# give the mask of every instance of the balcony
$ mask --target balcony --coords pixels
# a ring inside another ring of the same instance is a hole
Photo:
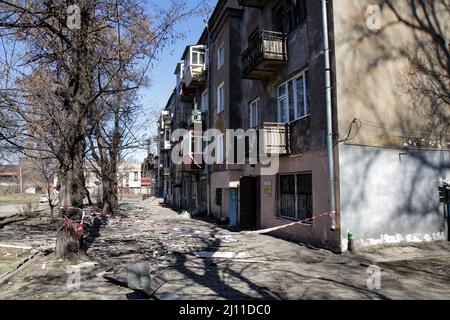
[[[267,4],[268,0],[238,0],[239,5],[242,6],[247,7],[262,8]]]
[[[264,123],[259,130],[259,134],[263,134],[263,148],[262,152],[269,154],[275,154],[284,155],[290,154],[290,132],[289,125],[284,123]]]
[[[189,126],[194,126],[197,124],[201,124],[199,125],[205,126],[205,122],[206,116],[205,112],[204,112],[197,110],[193,110],[192,112],[192,116],[189,118],[188,123]]]
[[[170,151],[172,148],[172,144],[171,142],[167,140],[163,140],[162,142],[161,140],[161,151]]]
[[[286,65],[288,59],[286,38],[286,34],[277,32],[267,31],[264,30],[253,36],[248,47],[242,55],[243,69],[243,78],[248,79],[261,80],[270,78],[281,68]]]
[[[201,88],[206,82],[206,70],[205,65],[190,65],[186,71],[184,75],[184,83],[186,88],[190,90],[193,89]]]

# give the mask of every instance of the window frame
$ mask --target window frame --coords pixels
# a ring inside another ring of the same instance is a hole
[[[260,97],[257,97],[257,98],[251,101],[249,105],[250,113],[249,112],[250,118],[250,128],[252,129],[257,128],[261,125],[260,120]],[[254,107],[256,110],[256,118],[255,123],[253,123]]]
[[[224,66],[225,62],[225,44],[222,44],[219,48],[217,52],[217,62],[218,62],[217,66],[217,70],[219,70]]]
[[[276,86],[277,104],[278,118],[278,122],[283,123],[289,124],[303,119],[311,116],[312,112],[310,105],[309,92],[309,82],[308,78],[309,74],[309,70],[307,69],[292,77],[280,84]],[[303,76],[303,95],[304,99],[303,108],[303,115],[298,115],[299,108],[298,103],[297,80]],[[293,98],[294,106],[294,117],[292,120],[289,113],[290,109],[290,104],[289,83],[292,82],[294,99]],[[280,101],[286,98],[286,103],[284,112],[287,120],[286,122],[282,122],[281,111],[281,105]],[[280,95],[280,88],[285,87],[285,94]]]
[[[304,171],[306,172],[288,173],[279,174],[277,186],[278,190],[277,200],[278,204],[277,213],[276,213],[278,218],[287,220],[292,221],[303,221],[306,219],[310,219],[314,217],[313,186],[313,173],[310,171]],[[295,196],[294,202],[295,210],[294,214],[295,218],[285,215],[281,213],[282,208],[280,203],[282,194],[281,189],[281,177],[292,176],[294,177],[294,198]],[[310,203],[311,207],[309,217],[307,213],[304,218],[300,217],[299,206],[300,196],[298,188],[298,182],[299,176],[309,176],[311,180],[310,187],[311,187],[310,196]],[[314,223],[314,219],[306,222],[302,222],[302,225],[312,226]]]

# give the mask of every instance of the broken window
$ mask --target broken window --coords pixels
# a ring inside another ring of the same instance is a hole
[[[286,219],[302,221],[311,218],[313,210],[312,199],[312,173],[301,173],[299,174],[295,174],[281,175],[279,178],[279,216]]]

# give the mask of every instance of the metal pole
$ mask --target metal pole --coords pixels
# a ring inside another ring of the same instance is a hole
[[[329,182],[330,204],[330,215],[331,219],[330,228],[332,231],[336,231],[336,216],[335,193],[334,187],[335,183],[334,166],[334,155],[333,136],[332,101],[332,93],[331,72],[330,53],[328,29],[328,23],[327,2],[326,0],[322,0],[323,29],[324,52],[325,66],[325,78],[326,100],[327,128],[327,148],[328,160]]]
[[[23,183],[22,168],[22,164],[21,166],[22,161],[19,157],[19,171],[20,187],[20,193],[23,193]]]

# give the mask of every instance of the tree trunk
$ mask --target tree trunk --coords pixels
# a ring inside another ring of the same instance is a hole
[[[57,259],[67,259],[81,247],[80,239],[76,240],[75,236],[77,225],[68,227],[64,225],[64,218],[66,217],[71,220],[79,223],[81,216],[81,211],[77,209],[83,209],[83,201],[85,196],[84,179],[83,174],[84,176],[82,161],[74,161],[70,169],[65,171],[61,176],[61,180],[60,201],[62,208],[70,208],[68,209],[60,209],[58,218],[57,229],[56,251],[55,252]]]
[[[103,213],[106,214],[110,214],[108,215],[114,214],[115,211],[118,205],[117,193],[115,191],[113,178],[111,176],[103,178]]]

